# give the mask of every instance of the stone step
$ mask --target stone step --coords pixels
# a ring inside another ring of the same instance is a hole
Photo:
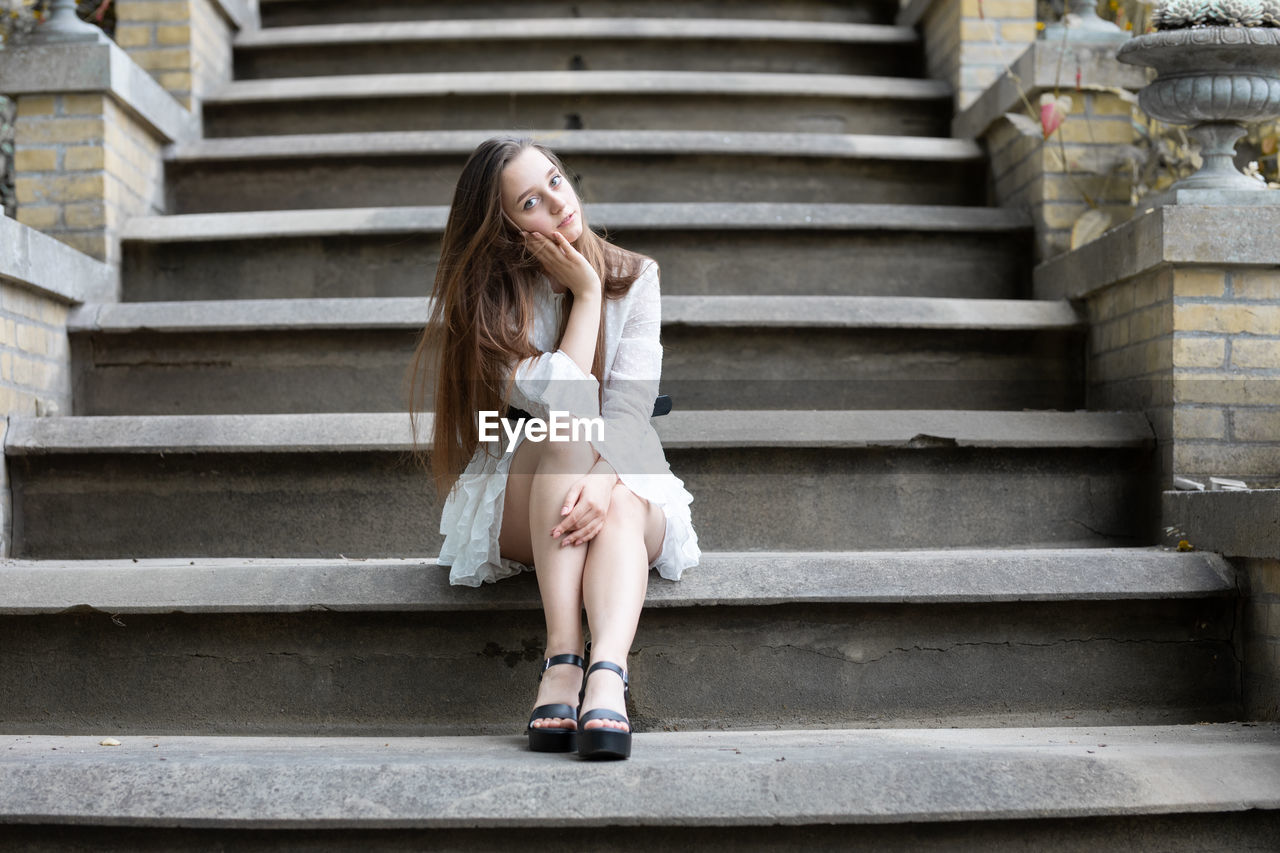
[[[601,204],[585,208],[592,227],[606,227],[612,241],[657,259],[663,268],[663,295],[717,295],[746,294],[930,296],[966,298],[1014,298],[1029,295],[1030,221],[1023,213],[1004,209],[905,205],[729,203]],[[200,299],[425,296],[430,290],[447,213],[446,207],[377,208],[198,214],[132,218],[122,227],[124,300],[157,301]]]
[[[632,716],[640,730],[831,726],[1002,725],[1182,722],[1239,718],[1239,665],[1231,648],[1236,588],[1232,567],[1218,555],[1155,549],[1004,549],[888,552],[709,552],[678,584],[653,578],[629,665],[634,681]],[[430,560],[212,560],[193,557],[170,560],[7,561],[0,567],[0,731],[65,734],[515,734],[533,701],[544,630],[535,578],[527,573],[478,590],[447,585],[447,571]],[[51,644],[64,652],[58,668],[43,666]]]
[[[579,131],[538,131],[529,135],[560,153],[581,196],[588,201],[640,202],[761,201],[800,203],[836,203],[855,198],[865,204],[982,204],[985,197],[986,164],[979,146],[969,140],[913,137],[687,131]],[[166,160],[167,211],[173,213],[450,204],[458,177],[469,154],[482,140],[504,134],[503,130],[294,135],[199,140],[173,146]]]
[[[713,18],[503,18],[445,21],[406,21],[270,28],[240,33],[234,41],[234,77],[239,80],[348,74],[414,73],[493,71],[664,70],[862,74],[880,76],[917,76],[922,65],[918,35],[911,27],[807,21],[790,21]]]
[[[621,70],[617,71],[458,72],[405,74],[368,74],[233,81],[203,102],[205,137],[234,137],[280,134],[486,129],[494,127],[611,130],[719,130],[949,136],[952,89],[942,81],[894,77],[818,74]]]
[[[326,738],[126,737],[117,747],[100,747],[101,736],[64,738],[18,735],[5,737],[0,754],[0,815],[7,835],[38,850],[73,839],[88,848],[112,839],[146,851],[218,844],[221,849],[333,849],[336,842],[366,849],[565,850],[744,849],[933,851],[1124,851],[1271,850],[1280,828],[1280,724],[1230,724],[1207,726],[1081,726],[1007,729],[665,732],[637,733],[631,760],[604,764],[525,751],[515,736],[440,738]]]
[[[1067,301],[974,300],[898,297],[667,297],[663,300],[664,389],[683,409],[910,409],[947,407],[961,409],[1073,409],[1083,406],[1081,363],[1084,330],[1079,316]],[[429,308],[426,298],[306,300],[239,300],[93,304],[74,309],[67,321],[71,339],[74,415],[106,415],[404,411],[404,376]]]
[[[899,11],[899,0],[790,0],[782,4],[773,0],[586,0],[524,0],[516,4],[508,0],[364,0],[356,5],[343,0],[259,0],[262,25],[267,28],[345,23],[430,21],[468,19],[500,20],[515,17],[564,18],[594,18],[642,15],[649,18],[752,18],[780,21],[789,20],[858,23],[892,24]]]
[[[742,411],[678,411],[654,421],[673,469],[695,496],[694,521],[705,549],[755,550],[1144,544],[1155,541],[1153,435],[1141,413],[916,411]],[[435,554],[441,541],[436,531],[439,510],[427,477],[407,458],[413,443],[405,413],[347,414],[12,418],[5,441],[14,503],[13,555],[32,558],[195,556],[401,556]],[[420,424],[424,441],[430,436],[430,414]]]

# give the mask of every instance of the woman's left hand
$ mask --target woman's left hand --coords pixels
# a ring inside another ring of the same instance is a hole
[[[610,468],[608,473],[589,473],[574,483],[568,491],[561,511],[563,518],[551,532],[552,538],[561,538],[561,547],[569,547],[588,542],[596,536],[603,527],[608,513],[613,487],[618,480]]]

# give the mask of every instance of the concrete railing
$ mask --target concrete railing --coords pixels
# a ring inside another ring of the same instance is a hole
[[[0,215],[0,444],[7,432],[9,414],[45,416],[71,413],[70,359],[66,320],[70,307],[85,302],[115,301],[118,290],[118,271],[85,255],[40,232]],[[0,458],[0,556],[8,556],[11,522],[10,494],[2,455]]]

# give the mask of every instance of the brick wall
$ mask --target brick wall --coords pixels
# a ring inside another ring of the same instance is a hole
[[[69,305],[65,302],[6,280],[0,280],[0,413],[42,416],[71,413],[68,341],[66,324]]]
[[[1243,479],[1252,486],[1280,486],[1280,269],[1167,267],[1149,271],[1088,295],[1086,303],[1090,324],[1088,371],[1090,409],[1142,408],[1151,419],[1164,454],[1164,469],[1169,478],[1178,475],[1202,481],[1213,475]]]
[[[117,24],[115,40],[170,93],[190,110],[199,100],[220,88],[231,76],[231,42],[233,34],[231,25],[210,0],[116,0]]]
[[[1119,147],[1132,145],[1136,139],[1130,103],[1111,93],[1084,90],[1078,92],[1065,85],[1063,89],[1072,99],[1072,109],[1062,124],[1049,139],[1020,133],[1007,119],[994,123],[986,137],[997,205],[1026,210],[1036,223],[1036,260],[1042,260],[1071,249],[1072,227],[1084,213],[1094,207],[1109,215],[1113,224],[1124,221],[1131,215],[1131,181],[1121,173],[1101,175],[1095,173]],[[1034,90],[1028,94],[1036,106],[1041,92]]]
[[[927,76],[950,81],[956,87],[956,106],[961,109],[973,102],[1036,37],[1036,0],[935,0],[923,14],[920,23],[925,43]]]
[[[127,218],[163,213],[163,169],[160,140],[107,94],[19,95],[15,129],[16,219],[100,260],[117,264],[119,248],[118,232]]]

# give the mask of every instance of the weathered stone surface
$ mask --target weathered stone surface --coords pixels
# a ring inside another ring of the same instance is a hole
[[[1078,249],[1040,264],[1034,271],[1035,295],[1040,299],[1081,298],[1098,289],[1166,264],[1216,266],[1272,266],[1280,264],[1280,246],[1263,236],[1280,229],[1280,206],[1269,205],[1238,207],[1219,205],[1179,205],[1162,206],[1142,213]],[[1237,227],[1242,220],[1252,223],[1248,229]]]
[[[940,81],[830,74],[786,74],[616,70],[610,71],[452,72],[432,74],[376,74],[235,81],[204,103],[205,135],[222,137],[287,133],[475,129],[514,127],[617,129],[631,128],[896,134],[926,136],[946,135],[945,111],[951,88]]]
[[[98,747],[95,739],[16,737],[0,755],[4,816],[26,820],[279,828],[324,822],[330,826],[661,825],[923,821],[1268,809],[1280,807],[1280,735],[1275,726],[1226,725],[1206,727],[1016,729],[1006,730],[669,733],[638,735],[633,759],[620,765],[581,764],[522,751],[516,738],[369,740],[327,739],[135,738],[113,749]],[[593,797],[559,797],[566,788],[596,791]],[[772,799],[767,815],[758,809],[762,790]]]
[[[188,111],[112,41],[99,44],[77,44],[17,45],[0,52],[0,79],[4,80],[5,93],[10,96],[59,92],[107,92],[132,113],[141,118],[157,136],[167,142],[189,139],[201,135],[200,115]]]
[[[1198,548],[1231,556],[1271,559],[1280,558],[1280,489],[1254,489],[1242,491],[1218,491],[1196,492],[1167,491],[1163,493],[1162,525],[1174,527],[1178,532],[1177,539],[1185,538]]]
[[[1089,601],[1224,596],[1235,591],[1234,570],[1217,554],[1140,548],[807,552],[709,552],[678,584],[655,580],[649,587],[647,607],[732,606],[814,603],[964,603],[1018,601]],[[534,587],[521,581],[493,585],[482,593],[447,585],[446,574],[431,560],[350,559],[346,560],[206,559],[85,560],[8,560],[0,562],[0,615],[36,615],[86,607],[109,613],[224,613],[324,611],[450,611],[541,608]]]
[[[12,280],[55,296],[70,303],[114,301],[119,289],[119,276],[117,270],[75,250],[58,240],[0,214],[0,278]]]
[[[1083,403],[1078,363],[1083,340],[1078,318],[1068,303],[880,297],[670,297],[663,299],[663,392],[674,396],[678,409],[838,409],[843,408],[1074,409]],[[235,300],[93,305],[76,311],[70,319],[77,415],[97,415],[403,411],[406,406],[404,376],[427,311],[426,299]]]
[[[236,40],[236,78],[254,79],[361,73],[402,73],[447,71],[661,69],[683,70],[916,75],[918,67],[918,36],[911,28],[833,22],[651,17],[520,18],[507,17],[457,21],[374,23],[267,28]]]
[[[751,132],[577,130],[530,133],[562,155],[582,197],[592,202],[717,202],[838,203],[853,199],[865,204],[982,204],[986,174],[977,147],[969,141],[932,138]],[[172,152],[166,174],[171,213],[449,204],[466,156],[481,140],[514,131],[484,130],[267,136],[202,140]]]
[[[863,0],[853,3],[842,0],[793,0],[784,4],[770,0],[736,0],[730,7],[720,0],[646,0],[640,9],[633,0],[527,0],[519,5],[521,17],[556,18],[575,18],[623,17],[642,13],[649,18],[741,18],[777,21],[807,21],[893,24],[899,0]],[[423,20],[492,20],[511,16],[511,0],[366,0],[357,7],[351,7],[342,0],[319,0],[313,3],[265,0],[260,6],[264,27],[276,27],[384,21],[400,22]]]

